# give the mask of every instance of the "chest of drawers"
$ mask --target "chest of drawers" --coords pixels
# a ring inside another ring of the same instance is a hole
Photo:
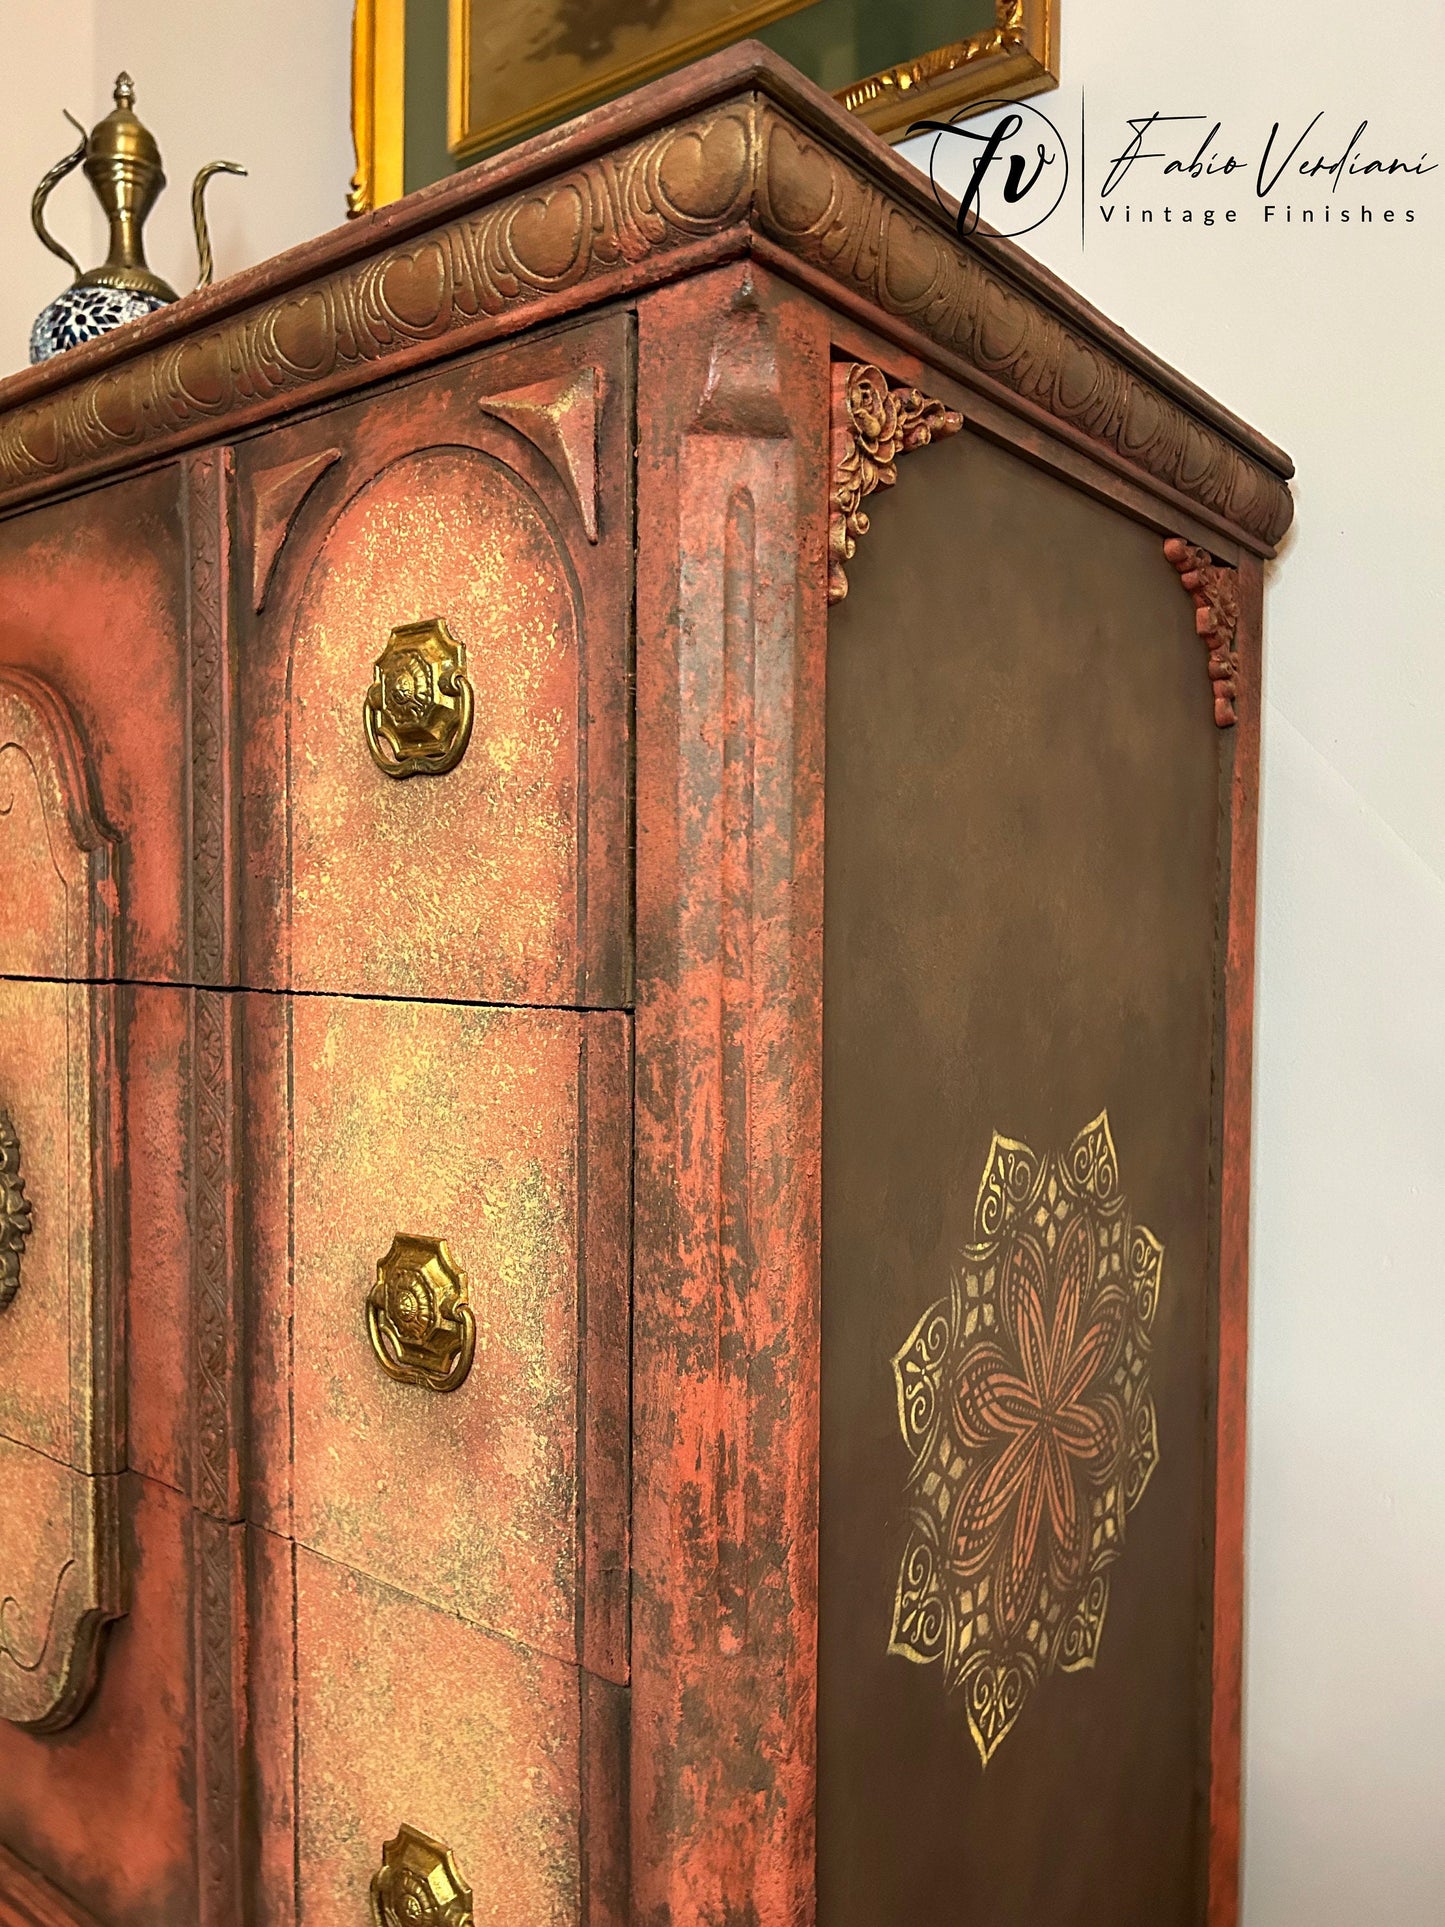
[[[342,1923],[872,1927],[924,1916],[975,1927],[1227,1927],[1235,1911],[1250,1027],[1262,567],[1290,519],[1287,460],[1002,241],[958,241],[917,175],[769,55],[744,46],[0,388],[0,1923],[77,1927],[342,1927]]]

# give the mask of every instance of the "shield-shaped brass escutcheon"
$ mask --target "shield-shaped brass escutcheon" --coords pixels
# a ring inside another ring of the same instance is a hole
[[[373,1927],[473,1927],[473,1896],[463,1883],[450,1849],[443,1843],[405,1823],[383,1849],[383,1862],[370,1883]]]
[[[444,619],[432,618],[395,627],[374,666],[374,679],[367,692],[363,712],[367,742],[375,764],[388,776],[399,779],[418,774],[441,775],[456,767],[467,747],[473,722],[473,691],[466,672],[466,647],[451,634]]]
[[[377,1267],[377,1278],[367,1297],[367,1325],[373,1349],[384,1370],[398,1381],[445,1393],[459,1388],[470,1371],[475,1347],[475,1319],[468,1300],[467,1276],[454,1262],[444,1241],[399,1232]]]

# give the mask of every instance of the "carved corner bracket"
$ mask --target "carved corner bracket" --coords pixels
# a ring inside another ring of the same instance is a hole
[[[1166,540],[1163,551],[1195,604],[1197,633],[1209,646],[1208,670],[1213,688],[1215,724],[1222,729],[1235,725],[1240,663],[1236,645],[1239,609],[1238,572],[1234,567],[1216,563],[1206,550],[1176,537]]]
[[[828,596],[830,606],[844,599],[848,592],[845,564],[853,558],[859,538],[869,530],[870,518],[862,504],[876,489],[893,487],[897,480],[897,460],[905,453],[960,431],[963,416],[913,387],[891,384],[881,369],[868,363],[839,364],[834,367],[834,469],[830,502]]]

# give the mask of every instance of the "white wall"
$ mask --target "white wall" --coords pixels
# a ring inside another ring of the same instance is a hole
[[[0,175],[0,374],[26,364],[30,326],[35,314],[71,280],[68,267],[42,247],[30,229],[30,194],[48,168],[76,146],[79,137],[61,115],[65,106],[87,127],[100,115],[94,102],[95,0],[0,0],[0,92],[3,96],[6,127]],[[101,213],[90,188],[76,173],[54,191],[45,215],[52,233],[88,268],[104,255]]]
[[[1445,1203],[1445,794],[1440,743],[1445,704],[1445,421],[1440,313],[1445,312],[1445,172],[1414,192],[1423,217],[1414,229],[1154,228],[1140,235],[1059,220],[1030,238],[1038,253],[1131,330],[1289,448],[1299,464],[1299,520],[1270,584],[1257,1080],[1245,1917],[1249,1927],[1439,1927],[1445,1913],[1445,1277],[1433,1219]],[[155,265],[184,288],[193,276],[185,187],[200,162],[221,155],[250,165],[252,179],[215,186],[218,273],[256,260],[339,220],[349,171],[347,0],[253,0],[245,8],[184,0],[0,0],[0,70],[11,128],[0,173],[0,368],[21,364],[30,317],[65,278],[28,234],[30,187],[68,142],[61,104],[89,123],[106,109],[115,69],[129,66],[172,178],[153,225]],[[1350,0],[1155,0],[1064,0],[1064,89],[1040,103],[1069,128],[1086,90],[1091,127],[1150,109],[1218,112],[1242,123],[1351,114],[1445,156],[1439,78],[1445,59],[1445,17],[1436,0],[1398,0],[1382,27]],[[90,262],[100,238],[75,181],[55,197],[54,224]]]
[[[353,168],[349,122],[351,0],[27,0],[0,0],[0,83],[16,134],[7,131],[0,168],[0,260],[5,264],[0,306],[0,372],[26,362],[30,320],[70,278],[64,265],[42,249],[29,230],[29,197],[38,179],[78,139],[60,114],[65,106],[87,127],[110,110],[117,71],[128,70],[137,87],[136,110],[161,145],[168,183],[146,228],[150,264],[183,293],[194,285],[197,269],[189,206],[189,185],[200,165],[214,158],[235,159],[250,170],[247,180],[217,177],[207,197],[218,278],[321,232],[344,219],[346,187]],[[79,170],[55,190],[47,215],[50,228],[88,268],[105,252],[104,221]]]
[[[1298,463],[1297,525],[1269,579],[1256,1081],[1244,1914],[1248,1927],[1441,1927],[1445,1905],[1445,1256],[1436,1237],[1445,1198],[1445,383],[1445,169],[1390,198],[1417,207],[1416,225],[1266,228],[1252,215],[1235,226],[1126,228],[1057,217],[1024,243],[1113,317],[1288,449]],[[1155,0],[1062,0],[1064,87],[1037,103],[1072,134],[1086,96],[1093,187],[1103,130],[1147,111],[1218,114],[1243,132],[1305,122],[1321,107],[1341,143],[1364,116],[1386,145],[1445,161],[1445,11],[1436,0],[1397,0],[1386,26],[1348,0]]]

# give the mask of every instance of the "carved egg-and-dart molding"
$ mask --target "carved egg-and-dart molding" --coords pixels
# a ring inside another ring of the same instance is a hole
[[[357,385],[381,364],[513,330],[534,310],[549,317],[607,298],[642,279],[662,279],[710,244],[720,257],[755,240],[799,264],[849,302],[860,297],[1103,455],[1206,509],[1263,549],[1272,549],[1293,515],[1283,459],[1201,414],[1177,378],[1083,313],[1063,312],[1031,285],[1035,270],[1004,243],[960,244],[944,211],[919,205],[905,179],[878,180],[866,135],[850,125],[804,126],[795,107],[765,98],[770,82],[743,70],[735,99],[560,166],[552,178],[498,193],[480,169],[437,198],[437,225],[357,262],[343,258],[354,234],[316,245],[313,277],[299,286],[257,287],[245,306],[225,286],[193,296],[185,318],[148,317],[120,348],[112,341],[79,350],[75,376],[15,377],[16,401],[0,408],[0,499],[8,503],[132,460],[136,451],[211,438],[280,410],[297,397],[320,398]]]

